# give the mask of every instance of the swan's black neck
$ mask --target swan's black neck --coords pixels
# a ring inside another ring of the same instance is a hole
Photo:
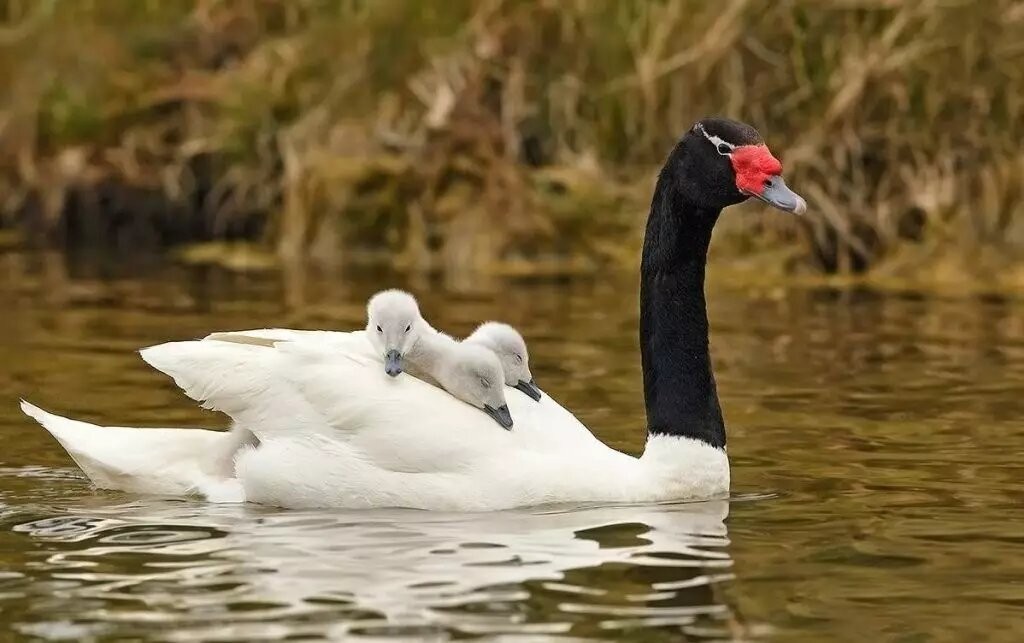
[[[694,438],[719,448],[725,448],[726,436],[709,353],[708,323],[704,290],[704,281],[707,252],[713,228],[721,210],[695,204],[686,197],[677,177],[667,165],[659,177],[647,224],[642,257],[640,295],[640,339],[648,429],[649,435],[667,435]]]

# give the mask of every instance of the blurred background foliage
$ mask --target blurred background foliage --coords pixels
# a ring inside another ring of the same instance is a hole
[[[759,213],[755,204],[723,220],[714,256],[771,279],[798,273],[1024,287],[1024,0],[821,0],[749,1],[427,0],[0,0],[0,220],[8,239],[118,251],[174,247],[183,259],[253,267],[300,259],[326,264],[386,264],[403,271],[529,274],[584,274],[634,262],[655,172],[675,139],[702,115],[723,114],[757,125],[786,166],[787,181],[807,198],[811,211],[803,220]]]

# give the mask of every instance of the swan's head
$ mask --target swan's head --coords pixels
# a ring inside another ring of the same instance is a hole
[[[440,365],[437,378],[442,387],[454,396],[484,411],[504,428],[511,429],[513,422],[504,394],[504,378],[500,364],[495,354],[482,346],[454,342]]]
[[[721,118],[706,118],[695,123],[691,129],[677,144],[663,170],[663,179],[668,177],[686,201],[714,211],[739,203],[753,197],[783,211],[799,214],[806,212],[806,201],[787,187],[782,177],[782,164],[771,152],[756,129],[742,122]]]
[[[525,341],[520,333],[510,325],[497,322],[485,322],[463,341],[482,346],[492,351],[497,356],[502,369],[505,384],[518,389],[536,401],[540,400],[542,395],[540,390],[536,385],[529,367],[529,357]]]
[[[429,328],[422,316],[415,298],[408,293],[398,290],[387,290],[375,294],[369,301],[367,307],[367,323],[366,332],[373,346],[384,359],[386,373],[391,376],[396,376],[402,372],[403,358],[415,345],[422,333]]]

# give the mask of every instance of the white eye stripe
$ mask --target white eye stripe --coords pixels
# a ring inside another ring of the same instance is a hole
[[[735,150],[736,146],[715,135],[712,135],[707,132],[701,123],[697,123],[694,128],[701,133],[708,141],[712,143],[719,154],[725,156],[731,156],[731,152]],[[729,151],[726,152],[721,151],[723,147]]]

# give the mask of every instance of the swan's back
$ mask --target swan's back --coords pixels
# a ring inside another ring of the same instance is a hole
[[[230,333],[279,340],[273,345],[204,340],[164,344],[141,351],[145,361],[172,377],[185,393],[210,408],[224,412],[263,441],[318,438],[343,444],[345,449],[382,470],[420,473],[463,472],[534,456],[557,453],[564,458],[567,452],[590,453],[612,451],[596,440],[582,424],[547,396],[538,404],[512,388],[506,392],[515,427],[506,432],[480,411],[443,391],[406,374],[394,378],[386,375],[364,334],[267,330]]]

